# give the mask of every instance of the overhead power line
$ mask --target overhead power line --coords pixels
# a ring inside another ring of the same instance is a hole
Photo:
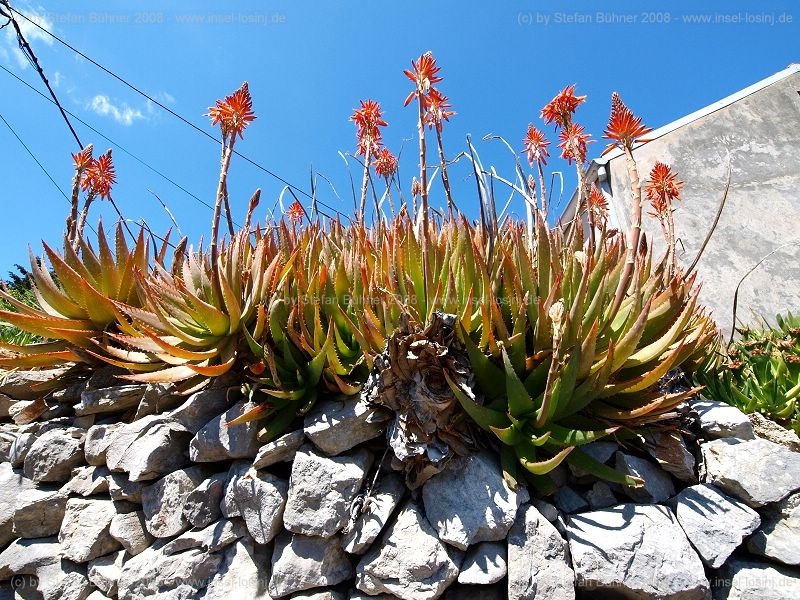
[[[30,23],[55,40],[117,80],[132,90],[175,117],[201,134],[219,144],[221,140],[193,123],[122,77],[93,59],[16,9],[7,5],[6,0],[0,0],[12,11]],[[310,199],[314,199],[309,193],[291,183],[282,177],[243,154],[234,149],[234,154],[284,184],[291,189]]]

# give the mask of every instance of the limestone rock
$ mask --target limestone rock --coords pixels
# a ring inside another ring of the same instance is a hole
[[[106,463],[112,471],[127,472],[130,481],[151,480],[180,468],[188,463],[187,446],[192,434],[175,419],[158,415],[151,415],[126,425],[116,431],[106,453]]]
[[[395,474],[386,474],[379,479],[369,500],[364,503],[363,511],[353,523],[348,524],[342,537],[342,543],[345,550],[352,554],[363,554],[378,537],[388,522],[392,514],[404,495],[406,490],[405,483],[402,478]]]
[[[298,451],[293,462],[284,519],[284,524],[289,531],[311,536],[330,537],[342,529],[348,521],[350,505],[363,484],[372,461],[372,454],[363,449],[350,454],[331,457],[325,457],[313,449],[309,444]]]
[[[262,469],[281,462],[289,462],[293,460],[297,451],[303,444],[306,439],[302,430],[296,430],[296,431],[288,433],[260,447],[253,463],[253,468],[258,469]]]
[[[152,483],[148,481],[140,482],[142,481],[133,482],[128,479],[128,475],[124,473],[110,473],[107,478],[109,495],[115,501],[119,501],[124,500],[141,504],[142,500],[141,495],[144,488]]]
[[[723,594],[727,591],[726,600],[788,600],[800,597],[800,579],[796,571],[774,564],[736,559],[731,559],[722,571],[723,576],[720,581],[730,584],[724,586]]]
[[[207,586],[217,572],[224,557],[223,553],[210,553],[197,548],[170,555],[162,551],[167,544],[166,540],[159,540],[151,547],[128,560],[124,565],[118,581],[118,600],[140,600],[144,598],[160,598],[173,600],[187,600],[195,598],[199,591]]]
[[[135,414],[132,420],[138,420],[148,415],[155,414],[162,414],[178,407],[184,402],[184,397],[174,393],[175,384],[148,384],[140,401]]]
[[[88,564],[88,575],[89,581],[93,584],[107,596],[112,597],[117,596],[117,586],[119,577],[126,558],[126,552],[122,550],[115,553],[103,556],[95,559]]]
[[[120,544],[109,532],[111,521],[118,511],[125,512],[132,509],[124,505],[116,505],[110,500],[70,498],[67,502],[64,517],[58,537],[61,547],[61,552],[64,557],[78,563],[84,563],[120,548]]]
[[[739,409],[728,404],[715,400],[702,398],[704,399],[691,403],[691,408],[697,413],[701,430],[711,439],[732,437],[747,440],[754,439],[753,427],[747,416]]]
[[[8,580],[14,575],[18,576],[17,595],[11,597],[34,598],[45,600],[85,600],[92,588],[86,576],[85,566],[72,563],[61,559],[59,552],[60,548],[57,539],[53,537],[25,540],[14,540],[0,555],[0,580]]]
[[[117,385],[117,386],[100,389],[86,390],[81,393],[80,402],[74,406],[75,414],[79,416],[83,415],[121,412],[137,406],[144,394],[146,385]]]
[[[800,488],[800,454],[792,451],[783,446],[761,439],[743,441],[733,438],[725,438],[706,443],[701,446],[704,462],[705,480],[754,508],[778,501]]]
[[[685,489],[676,497],[675,512],[679,523],[703,561],[711,568],[719,568],[742,542],[749,535],[758,528],[760,521],[759,514],[743,503],[725,495],[709,484],[700,484]]]
[[[73,469],[71,477],[63,487],[62,485],[62,491],[66,494],[75,494],[84,497],[95,495],[108,491],[108,478],[110,471],[104,466],[84,466]]]
[[[58,535],[65,512],[68,496],[59,490],[33,489],[28,489],[23,491],[17,496],[14,510],[13,523],[13,532],[16,537],[27,538],[39,538]]]
[[[569,553],[567,544],[549,521],[533,506],[527,506],[521,510],[509,534],[508,541],[508,600],[573,600],[575,596],[574,581],[575,577],[569,562]]]
[[[241,512],[236,500],[235,496],[238,484],[238,480],[245,476],[252,467],[246,460],[234,461],[231,465],[227,474],[225,484],[223,496],[220,505],[220,509],[224,517],[228,518],[241,516]]]
[[[200,429],[191,441],[189,449],[190,458],[194,462],[213,462],[232,459],[255,457],[260,444],[257,438],[259,423],[254,421],[228,427],[226,423],[240,416],[254,405],[241,401],[224,413],[216,416]]]
[[[187,531],[165,545],[162,550],[163,555],[171,555],[198,548],[207,552],[219,552],[245,535],[245,528],[241,520],[227,520],[223,519],[204,528]]]
[[[763,519],[761,528],[748,540],[748,548],[751,553],[768,557],[788,565],[800,566],[800,493],[796,493],[787,497],[776,505],[771,506],[763,511]]]
[[[356,568],[356,588],[371,595],[382,593],[392,594],[404,600],[433,600],[440,597],[449,585],[455,581],[459,573],[458,566],[437,536],[435,531],[422,512],[421,507],[410,501],[399,512],[395,520],[385,532],[380,543],[376,544],[363,557]]]
[[[86,461],[89,465],[99,466],[106,464],[106,454],[108,447],[111,443],[115,432],[126,424],[122,422],[106,424],[97,424],[88,428],[85,440],[84,449]]]
[[[210,420],[226,411],[234,403],[228,399],[228,390],[223,388],[210,388],[194,393],[181,405],[168,414],[178,421],[194,435],[207,424]]]
[[[444,470],[427,481],[424,485],[422,495],[428,520],[436,529],[441,540],[462,550],[475,543],[483,541],[495,541],[505,538],[514,521],[519,506],[529,499],[527,491],[523,486],[514,491],[510,489],[504,480],[497,458],[486,452],[453,459]]]
[[[14,371],[4,372],[0,381],[0,393],[17,400],[32,400],[41,396],[41,392],[31,387],[35,384],[50,381],[64,372],[63,368],[56,369],[29,371]]]
[[[194,490],[187,495],[183,510],[184,516],[193,527],[205,527],[218,520],[222,516],[220,505],[224,493],[227,473],[216,474],[200,483]]]
[[[0,581],[8,580],[15,574],[35,575],[40,568],[60,562],[60,549],[58,541],[55,537],[26,539],[16,539],[0,553]]]
[[[170,473],[155,483],[143,489],[142,494],[142,505],[145,516],[147,529],[154,536],[159,538],[175,536],[188,529],[190,525],[183,515],[183,509],[186,498],[205,478],[205,470],[201,467],[190,467]]]
[[[702,562],[690,544],[671,511],[664,506],[623,504],[612,508],[584,513],[570,518],[567,525],[567,533],[577,587],[585,591],[600,594],[614,594],[621,597],[646,599],[653,598],[689,600],[710,599],[710,586],[705,574]],[[514,564],[513,558],[509,556],[510,565]]]
[[[71,470],[84,463],[84,455],[82,447],[85,431],[77,429],[55,429],[46,432],[37,437],[27,454],[24,463],[24,475],[35,482],[65,482],[70,478]]]
[[[134,511],[129,513],[118,514],[113,517],[110,524],[109,531],[110,535],[120,543],[132,557],[146,550],[153,542],[155,538],[146,530],[145,517],[143,511]]]
[[[243,518],[250,534],[257,543],[265,544],[271,541],[282,529],[282,521],[287,501],[289,483],[272,474],[258,471],[251,468],[246,471],[241,472],[233,479],[231,484],[230,499],[236,508],[235,512]]]
[[[644,503],[660,503],[671,497],[676,493],[670,476],[662,469],[648,460],[619,452],[616,455],[616,469],[625,474],[643,479],[645,483],[643,487],[636,488],[624,485],[623,490],[633,501]]]
[[[507,570],[507,550],[505,545],[495,542],[483,542],[469,548],[466,554],[458,576],[458,582],[462,584],[488,585],[498,582],[506,576]]]
[[[796,452],[800,452],[800,437],[792,430],[786,428],[765,417],[758,412],[754,412],[748,416],[753,426],[754,432],[756,436],[786,447]]]
[[[293,593],[325,586],[332,586],[353,577],[353,568],[342,547],[339,538],[335,536],[327,538],[313,537],[283,532],[276,538],[272,559],[272,570],[268,588],[269,594],[276,599]]]
[[[378,409],[370,406],[359,396],[355,399],[351,396],[343,396],[336,399],[324,400],[317,403],[305,417],[304,427],[305,435],[321,451],[329,455],[337,455],[350,449],[365,441],[380,436],[385,430],[389,415]]]
[[[232,598],[240,598],[250,600],[272,600],[267,591],[268,579],[266,575],[266,566],[269,562],[269,557],[264,546],[256,545],[246,539],[240,539],[225,549],[224,558],[217,571],[213,576],[207,587],[199,598],[201,600],[228,600]]]
[[[17,498],[27,490],[33,490],[37,487],[34,482],[27,478],[19,471],[15,471],[9,463],[0,463],[0,547],[4,547],[14,538],[13,529],[13,521]]]

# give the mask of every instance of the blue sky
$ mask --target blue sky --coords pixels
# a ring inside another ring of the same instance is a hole
[[[360,99],[373,98],[382,103],[389,124],[383,139],[394,153],[404,146],[401,170],[406,190],[415,169],[415,110],[401,106],[410,86],[402,74],[412,58],[432,49],[445,77],[441,87],[458,113],[445,130],[445,147],[451,157],[465,148],[465,136],[471,132],[486,167],[494,164],[500,174],[513,175],[513,157],[497,142],[480,141],[487,133],[502,135],[518,149],[529,121],[538,122],[539,109],[564,86],[573,82],[589,99],[577,116],[598,139],[607,120],[610,93],[615,89],[648,126],[658,127],[800,61],[800,10],[795,2],[692,1],[688,2],[551,2],[532,0],[490,3],[473,0],[418,2],[315,0],[231,2],[92,2],[19,0],[11,4],[40,20],[48,29],[213,134],[205,113],[208,106],[248,79],[258,117],[237,149],[304,190],[309,190],[311,168],[331,179],[343,200],[338,200],[324,180],[319,178],[319,198],[345,212],[353,211],[347,171],[338,153],[355,151],[355,131],[348,118]],[[208,203],[213,204],[220,150],[209,140],[33,28],[24,30],[65,107]],[[27,259],[27,245],[41,253],[40,238],[58,244],[69,205],[0,121],[0,148],[5,176],[0,193],[0,275]],[[155,231],[163,233],[171,222],[150,191],[164,199],[184,232],[196,241],[210,230],[211,211],[115,148],[118,182],[113,195],[128,219],[145,219]],[[70,186],[73,139],[54,107],[0,70],[0,111],[66,192]],[[250,195],[257,186],[263,189],[259,220],[274,206],[283,184],[236,158],[229,186],[235,216],[241,223]],[[37,88],[44,89],[32,68],[21,61],[9,28],[0,31],[0,63]],[[451,171],[457,202],[474,214],[476,203],[468,162]],[[77,122],[80,137],[100,151],[113,146]],[[91,221],[114,222],[114,212],[105,203],[95,206]],[[555,159],[551,169],[565,171],[569,194],[573,170]],[[441,202],[441,189],[434,186],[433,201]],[[360,169],[351,161],[354,178],[360,180]],[[600,141],[592,147],[596,155],[605,145]]]

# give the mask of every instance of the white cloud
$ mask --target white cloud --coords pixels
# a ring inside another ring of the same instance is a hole
[[[10,23],[3,31],[0,50],[0,58],[8,65],[12,56],[20,69],[26,69],[30,64],[26,56],[19,47],[16,31]],[[37,45],[41,42],[48,46],[52,46],[53,40],[47,33],[25,19],[16,15],[15,19],[18,24],[23,36],[35,51]],[[17,8],[17,10],[48,31],[52,31],[53,23],[47,16],[44,9],[40,7],[35,9],[29,6],[25,8]]]
[[[130,107],[127,103],[115,104],[107,95],[95,95],[87,107],[100,116],[111,116],[116,122],[125,126],[131,126],[135,121],[144,119],[144,116],[140,110]]]

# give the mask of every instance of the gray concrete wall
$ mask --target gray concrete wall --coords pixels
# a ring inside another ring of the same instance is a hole
[[[675,214],[676,231],[680,239],[678,250],[680,262],[686,267],[694,259],[712,222],[724,190],[729,155],[732,169],[730,190],[720,222],[699,264],[699,276],[703,282],[702,301],[710,308],[724,332],[731,333],[734,290],[740,279],[767,254],[777,249],[740,287],[736,323],[752,323],[756,314],[773,320],[774,314],[788,310],[800,314],[800,73],[795,73],[745,98],[668,133],[634,150],[643,181],[656,161],[668,163],[685,183]],[[629,219],[629,186],[624,156],[610,159],[607,167],[614,208],[624,219]],[[644,227],[657,249],[664,250],[658,221],[644,214]],[[795,245],[779,247],[792,241]]]

